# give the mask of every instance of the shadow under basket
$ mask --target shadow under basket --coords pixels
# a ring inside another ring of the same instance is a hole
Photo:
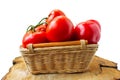
[[[98,45],[96,44],[87,44],[87,41],[85,40],[77,40],[79,41],[74,41],[58,42],[43,43],[37,44],[29,44],[27,47],[27,48],[20,47],[20,52],[21,52],[25,62],[28,69],[32,74],[49,73],[68,73],[83,72],[87,70],[89,66],[90,62],[91,62],[94,55],[98,48]]]

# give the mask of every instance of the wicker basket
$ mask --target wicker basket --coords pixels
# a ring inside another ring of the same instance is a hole
[[[38,44],[30,44],[29,43],[28,48],[26,48],[20,47],[20,52],[21,52],[26,64],[28,69],[32,74],[47,73],[68,73],[83,72],[87,70],[90,63],[95,53],[98,48],[98,45],[96,44],[86,44],[88,43],[84,40],[79,40],[81,41],[75,41],[59,42],[44,43]]]

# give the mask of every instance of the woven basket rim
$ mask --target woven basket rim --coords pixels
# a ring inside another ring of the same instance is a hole
[[[63,46],[55,47],[51,47],[37,48],[31,48],[34,50],[31,50],[36,52],[36,53],[40,51],[48,50],[50,48],[52,50],[64,48],[67,47],[65,48],[69,47],[73,48],[78,47],[80,48],[82,46],[80,45],[73,45],[71,46]],[[89,51],[87,50],[91,51],[95,50],[95,52],[98,48],[98,44],[89,44],[85,46],[88,48],[84,49],[80,49],[81,50],[86,50]],[[30,51],[30,49],[21,47],[20,50],[21,53],[22,51],[22,54],[27,54],[25,53],[30,54],[31,54]],[[32,52],[33,54],[35,53],[33,52]]]
[[[86,46],[87,48],[91,48],[92,47],[92,48],[98,47],[99,45],[98,44],[86,44]],[[24,47],[20,46],[20,49],[26,49],[27,50],[28,48],[24,48]],[[64,46],[53,46],[53,47],[64,47]],[[51,47],[43,47],[43,48],[51,48]],[[78,45],[71,45],[71,46],[78,46]],[[37,48],[34,48],[34,49],[37,49]],[[81,46],[79,45],[79,46]]]
[[[66,43],[62,43],[64,46],[63,46],[61,44],[59,46],[48,46],[46,47],[44,46],[44,47],[39,47],[39,46],[34,48],[34,49],[33,44],[29,44],[27,48],[24,48],[24,47],[20,47],[20,52],[22,52],[22,54],[26,54],[26,53],[29,54],[29,53],[32,54],[33,53],[34,54],[36,52],[36,53],[40,51],[46,51],[47,50],[47,51],[51,51],[51,50],[64,50],[64,49],[72,49],[73,48],[73,49],[76,49],[77,48],[78,49],[79,48],[80,50],[89,50],[89,51],[95,50],[96,51],[98,49],[98,44],[87,44],[85,40],[80,40],[80,41],[72,41],[72,42],[70,42],[70,44],[68,43],[67,44],[69,44],[69,45],[64,45],[64,44],[66,44]],[[42,44],[44,44],[43,42]],[[50,45],[51,45],[51,42]],[[72,43],[72,44],[71,43]],[[55,44],[56,45],[56,44]],[[70,44],[71,44],[71,45]]]
[[[47,43],[29,44],[27,45],[28,46],[28,45],[32,45],[34,48],[38,48],[38,46],[37,47],[34,47],[34,45],[39,45],[39,44],[42,44],[42,46],[50,43],[51,44],[54,45],[54,44],[59,43],[60,44],[62,43],[62,44],[65,44],[67,42],[69,43],[70,42],[71,44],[66,45],[66,46],[70,46],[70,45],[80,45],[82,41],[82,43],[84,43],[84,45],[87,45],[89,47],[89,46],[98,46],[98,44],[88,44],[88,41],[87,40],[64,41],[64,42],[47,42]],[[56,45],[55,46],[44,46],[44,47],[56,47]],[[22,45],[20,45],[20,48],[25,48]],[[63,46],[63,45],[60,45],[60,46]],[[71,42],[72,42],[72,43]],[[65,46],[65,45],[64,46]],[[27,48],[28,48],[28,47]]]

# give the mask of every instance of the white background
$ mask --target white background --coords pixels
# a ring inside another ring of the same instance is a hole
[[[1,78],[7,73],[9,69],[12,65],[12,60],[16,57],[21,55],[19,52],[19,47],[21,43],[23,35],[25,32],[27,27],[31,24],[33,24],[34,25],[38,23],[40,19],[47,16],[51,10],[56,9],[60,9],[73,21],[74,25],[75,25],[80,22],[83,21],[90,19],[95,19],[99,21],[101,25],[101,38],[99,42],[99,48],[95,55],[97,55],[104,58],[114,62],[118,63],[119,69],[120,69],[120,24],[120,5],[119,0],[65,0],[40,0],[0,0],[0,78]]]

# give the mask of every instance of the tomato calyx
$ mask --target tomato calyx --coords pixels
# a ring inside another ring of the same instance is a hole
[[[28,27],[26,32],[30,31],[34,32],[39,31],[34,29],[42,25],[47,25],[47,22],[46,21],[47,17],[44,18],[42,18],[37,25],[33,26],[35,25],[31,25]],[[41,27],[40,30],[41,31],[45,31],[45,27]]]
[[[36,28],[38,26],[45,24],[47,25],[48,23],[45,21],[49,18],[45,17],[44,19],[43,17],[35,27]]]
[[[27,31],[26,32],[30,31],[35,32],[35,26],[31,25],[27,28]]]

